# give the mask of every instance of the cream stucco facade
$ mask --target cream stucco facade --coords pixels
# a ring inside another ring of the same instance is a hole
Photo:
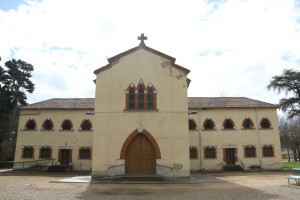
[[[221,170],[224,165],[228,165],[230,151],[225,149],[234,149],[234,159],[231,164],[239,165],[248,170],[252,166],[258,166],[264,168],[281,168],[280,144],[279,139],[276,106],[262,102],[249,99],[236,99],[236,101],[250,102],[251,106],[243,104],[232,106],[207,106],[201,103],[201,98],[196,100],[196,104],[191,105],[187,92],[189,81],[187,77],[189,70],[177,65],[174,58],[143,45],[134,48],[108,59],[109,64],[96,70],[96,90],[95,99],[52,99],[22,107],[20,112],[19,129],[15,157],[15,162],[41,159],[50,149],[51,155],[57,165],[64,164],[72,165],[75,170],[92,170],[92,177],[111,176],[147,172],[169,177],[189,177],[191,170]],[[254,125],[247,129],[243,127],[244,120],[250,118]],[[212,129],[205,129],[205,123],[206,119],[211,119],[214,125]],[[228,118],[234,123],[234,127],[224,128],[224,122]],[[261,127],[263,118],[268,120],[270,127]],[[254,149],[254,153],[246,154],[244,149],[248,146]],[[135,156],[140,156],[140,168],[135,166]],[[46,128],[45,122],[51,119],[52,126]],[[188,120],[193,120],[195,127],[189,126]],[[207,152],[206,147],[210,148],[211,152],[215,151],[215,155]],[[136,142],[137,137],[142,137],[142,142]],[[40,153],[42,148],[48,148],[46,152]],[[149,147],[145,151],[143,144]],[[91,124],[84,128],[84,123]],[[151,169],[146,165],[153,165]],[[136,154],[139,149],[142,153]],[[225,97],[224,102],[229,100]],[[69,124],[65,126],[67,120]]]

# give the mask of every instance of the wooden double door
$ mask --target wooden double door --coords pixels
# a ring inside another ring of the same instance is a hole
[[[156,174],[156,159],[154,147],[147,137],[140,133],[141,134],[136,135],[134,139],[130,142],[126,151],[125,158],[125,173],[128,174]]]

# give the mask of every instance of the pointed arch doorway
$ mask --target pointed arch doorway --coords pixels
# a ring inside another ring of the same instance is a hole
[[[161,158],[159,149],[158,145],[152,135],[145,130],[140,133],[136,130],[130,134],[124,143],[122,149],[120,157],[125,159],[125,174],[156,174],[156,160]]]

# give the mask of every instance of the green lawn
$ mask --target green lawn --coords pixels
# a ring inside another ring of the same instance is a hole
[[[283,168],[300,168],[300,162],[282,162]]]

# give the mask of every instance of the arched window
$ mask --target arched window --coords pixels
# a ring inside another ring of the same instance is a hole
[[[132,83],[131,83],[125,91],[126,97],[126,105],[125,110],[157,110],[157,100],[156,102],[157,96],[157,91],[153,85],[152,83],[148,83],[146,88],[145,86],[142,79],[141,79],[137,87]]]
[[[147,91],[147,109],[152,110],[150,109],[154,109],[154,98],[153,89],[151,88],[150,87]]]
[[[28,120],[25,126],[27,130],[35,130],[36,126],[36,124],[35,120],[31,119],[29,120]]]
[[[214,127],[214,123],[211,119],[207,119],[204,123],[204,125],[203,125],[205,130],[213,130],[215,126]]]
[[[249,118],[245,118],[242,124],[243,128],[246,129],[253,129],[254,128],[254,124],[252,120]]]
[[[84,120],[81,125],[81,129],[84,130],[88,131],[91,130],[92,126],[91,122],[89,121],[91,120]]]
[[[62,124],[62,130],[71,130],[72,128],[72,124],[70,120],[65,120]]]
[[[196,124],[194,120],[193,119],[189,119],[189,130],[195,130],[196,128]]]
[[[130,88],[129,93],[129,102],[128,109],[132,110],[135,109],[135,92],[134,88]]]
[[[52,130],[53,128],[53,124],[51,120],[49,119],[47,120],[45,120],[42,126],[43,128],[43,130]]]
[[[260,125],[262,126],[260,127],[264,129],[271,128],[271,124],[269,120],[267,118],[263,118],[261,121]]]
[[[234,128],[234,124],[232,120],[230,119],[226,119],[223,124],[224,129],[233,129]]]
[[[142,85],[140,85],[138,89],[138,109],[140,110],[144,109],[144,86]]]

